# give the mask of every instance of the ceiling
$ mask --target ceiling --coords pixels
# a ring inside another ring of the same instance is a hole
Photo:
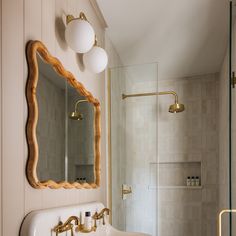
[[[228,10],[229,0],[135,0],[97,0],[100,8],[105,18],[108,25],[107,33],[114,45],[124,65],[142,64],[152,62],[158,62],[159,71],[158,75],[160,79],[195,75],[219,72],[226,52],[228,31]]]

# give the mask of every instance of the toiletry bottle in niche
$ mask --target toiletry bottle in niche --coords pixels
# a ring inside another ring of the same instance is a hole
[[[191,180],[190,176],[188,176],[186,181],[186,185],[189,186],[191,186]]]
[[[193,175],[191,178],[191,186],[195,186],[195,177]]]
[[[92,228],[92,221],[91,212],[85,212],[84,225],[84,229],[88,231],[90,231]]]
[[[200,186],[200,180],[198,176],[196,176],[195,179],[195,184],[196,186]]]

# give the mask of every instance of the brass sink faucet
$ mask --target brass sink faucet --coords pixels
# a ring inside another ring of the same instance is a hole
[[[107,208],[103,208],[99,213],[96,212],[93,216],[92,218],[94,219],[94,226],[89,230],[85,229],[83,224],[81,224],[80,218],[76,216],[71,216],[63,223],[61,220],[53,229],[53,230],[56,234],[56,236],[57,236],[61,233],[68,231],[71,231],[71,236],[74,236],[74,233],[73,228],[75,224],[77,226],[76,231],[77,232],[90,233],[88,232],[96,231],[97,225],[97,220],[103,219],[103,225],[105,225],[105,212],[108,216],[110,212],[111,211]],[[74,224],[72,224],[72,221],[74,221]]]
[[[59,222],[57,226],[54,227],[53,231],[56,232],[56,236],[60,235],[59,234],[70,230],[71,232],[71,236],[75,235],[73,233],[73,226],[75,226],[71,223],[73,220],[78,227],[80,220],[77,216],[70,216],[66,221],[64,224],[62,221]]]
[[[94,221],[95,219],[95,224],[94,226],[96,229],[97,225],[97,220],[103,219],[103,225],[105,225],[105,212],[108,216],[110,214],[110,210],[107,208],[102,209],[99,213],[96,212],[93,216]]]
[[[76,226],[77,226],[75,230],[76,232],[89,233],[93,231],[96,231],[97,226],[94,226],[90,229],[89,230],[85,229],[84,224],[81,224],[80,218],[76,216],[70,216],[66,221],[65,223],[64,223],[60,221],[53,229],[54,232],[56,232],[56,236],[57,236],[61,233],[68,231],[71,231],[71,236],[74,236],[73,226],[75,225],[70,222],[74,221]]]

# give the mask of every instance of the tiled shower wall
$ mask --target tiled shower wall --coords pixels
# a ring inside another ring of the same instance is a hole
[[[112,72],[112,113],[113,133],[112,156],[114,170],[113,175],[113,206],[117,213],[113,218],[113,223],[116,227],[128,230],[135,230],[149,233],[154,222],[149,222],[148,219],[154,219],[156,215],[151,215],[156,209],[158,216],[158,235],[165,236],[177,236],[198,235],[209,236],[216,235],[217,224],[216,220],[218,205],[218,125],[218,103],[219,86],[218,74],[213,74],[158,82],[158,90],[156,81],[143,81],[136,78],[146,76],[139,72],[122,74],[118,69],[116,73]],[[168,112],[169,105],[175,101],[172,96],[145,97],[122,100],[120,95],[124,91],[129,94],[158,91],[164,91],[174,90],[178,93],[180,103],[184,103],[186,109],[183,113],[173,114]],[[120,187],[123,182],[133,186],[133,194],[123,202],[120,196]],[[199,176],[202,186],[198,188],[185,188],[187,175]],[[158,173],[158,185],[163,186],[158,189],[158,208],[154,207],[156,198],[155,183],[155,173],[156,169]],[[125,81],[118,80],[121,76]],[[144,223],[137,223],[134,219],[139,221]],[[141,208],[144,202],[145,207]],[[156,108],[158,103],[158,111]]]
[[[94,182],[94,129],[94,108],[93,104],[87,102],[83,102],[78,104],[77,110],[82,114],[83,118],[82,120],[73,120],[68,118],[68,174],[68,180],[71,182],[77,181],[78,178],[86,178],[87,183]],[[75,90],[70,88],[66,91],[68,91],[68,114],[75,110],[75,105],[78,100],[82,100],[86,99]]]
[[[126,183],[132,187],[133,191],[132,195],[128,197],[125,203],[126,205],[126,231],[133,231],[144,232],[154,236],[158,235],[156,231],[157,229],[157,215],[158,209],[156,205],[157,192],[156,185],[156,179],[157,169],[152,167],[151,163],[155,163],[157,159],[157,129],[158,125],[157,120],[157,96],[147,97],[127,98],[125,101],[125,139],[126,147],[125,149]],[[126,93],[134,93],[157,92],[157,80],[149,81],[148,80],[146,75],[146,82],[144,78],[143,82],[139,81],[133,81],[129,78],[126,85]]]
[[[223,209],[229,208],[229,167],[228,169],[229,161],[229,137],[228,133],[229,123],[229,116],[228,118],[229,110],[229,104],[228,81],[228,56],[227,54],[222,67],[220,77],[219,110],[219,130],[220,134],[219,139],[219,211]],[[228,225],[229,221],[228,222],[228,217],[223,217],[222,227],[222,231],[224,235],[228,235],[229,231]]]
[[[44,75],[40,73],[37,88],[37,100],[40,114],[37,127],[37,136],[39,148],[39,158],[37,171],[39,180],[43,180],[52,179],[56,181],[61,181],[65,179],[65,170],[64,166],[65,150],[65,97],[65,90],[63,87],[61,88],[54,83]]]
[[[151,173],[151,167],[149,163],[156,162],[157,152],[157,99],[155,96],[149,97],[129,98],[122,100],[122,93],[131,94],[136,93],[157,92],[157,64],[149,64],[145,65],[115,68],[111,70],[111,103],[112,161],[112,208],[116,213],[113,217],[113,225],[122,230],[141,232],[145,232],[156,236],[156,188],[150,188],[150,184],[153,179],[155,185],[155,171]],[[128,196],[126,200],[122,200],[121,195],[121,188],[122,184],[126,184],[132,187],[132,194]],[[150,178],[152,173],[154,178]]]
[[[121,230],[125,230],[125,206],[124,202],[121,197],[121,187],[124,182],[125,184],[125,142],[124,123],[125,121],[124,116],[125,108],[121,98],[122,91],[124,90],[124,84],[122,83],[124,76],[123,71],[116,70],[112,70],[111,73],[111,118],[111,153],[111,169],[112,177],[111,181],[112,195],[112,211],[117,213],[112,215],[112,222],[115,227]]]
[[[83,116],[83,120],[78,121],[67,118],[66,115],[75,110],[75,105],[78,100],[86,99],[75,90],[71,88],[66,89],[62,83],[61,87],[54,82],[58,79],[62,79],[55,75],[55,78],[48,79],[44,74],[40,73],[37,88],[37,98],[40,114],[37,127],[37,136],[39,148],[39,158],[37,171],[39,180],[43,180],[52,179],[56,181],[62,181],[66,179],[65,174],[65,169],[68,168],[68,181],[73,182],[80,178],[86,177],[87,182],[94,182],[94,146],[93,142],[94,136],[94,106],[90,103],[80,103],[77,109],[80,111]],[[68,94],[67,105],[67,111],[66,108],[65,101],[66,93]],[[65,166],[65,158],[68,157],[68,167]],[[65,134],[68,126],[67,137]]]
[[[169,105],[173,103],[173,97],[169,96],[159,96],[158,135],[158,162],[166,162],[164,172],[159,171],[159,185],[165,185],[165,188],[159,188],[159,201],[158,206],[159,210],[159,235],[164,236],[186,236],[190,235],[195,236],[209,236],[216,235],[217,224],[216,220],[218,205],[218,134],[219,136],[218,127],[218,92],[219,88],[218,83],[218,74],[212,74],[195,77],[178,79],[168,81],[159,81],[158,87],[159,91],[172,90],[176,91],[179,96],[179,102],[184,104],[186,109],[183,113],[173,114],[168,112]],[[192,189],[183,187],[186,183],[186,174],[183,179],[182,174],[188,170],[188,175],[198,173],[201,178],[202,188]],[[172,163],[174,162],[178,163],[178,168]],[[173,181],[173,179],[179,179],[179,182]]]

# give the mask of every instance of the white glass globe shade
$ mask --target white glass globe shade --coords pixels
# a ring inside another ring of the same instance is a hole
[[[103,48],[96,46],[94,46],[89,52],[83,55],[83,61],[86,68],[90,71],[94,73],[99,73],[103,71],[106,67],[108,62],[108,57],[106,52]]]
[[[87,21],[79,19],[77,19],[70,22],[69,22],[66,28],[65,33],[65,38],[67,43],[71,49],[78,53],[85,53],[87,52],[93,47],[95,39],[95,34],[94,30],[90,24]]]

